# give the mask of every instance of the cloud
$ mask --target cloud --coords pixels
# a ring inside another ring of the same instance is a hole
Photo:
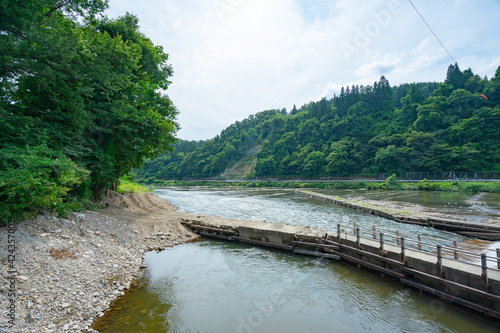
[[[145,2],[126,0],[111,0],[109,14],[114,17],[129,11],[139,16],[142,32],[164,48],[174,69],[173,82],[167,92],[179,109],[180,137],[186,139],[205,139],[215,136],[225,127],[252,114],[267,109],[300,106],[313,100],[338,92],[341,86],[356,84],[372,84],[383,75],[394,85],[405,82],[428,81],[442,81],[451,61],[408,2],[401,0],[320,0],[312,2],[307,0],[149,0]],[[413,1],[464,70],[470,66],[477,74],[491,76],[499,65],[500,41],[494,29],[500,10],[500,5],[493,0],[480,2],[445,0],[438,2]],[[349,45],[351,53],[344,50]]]

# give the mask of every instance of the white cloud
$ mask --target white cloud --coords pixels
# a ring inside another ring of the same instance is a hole
[[[312,2],[305,0],[149,0],[141,2],[126,0],[111,0],[110,16],[116,16],[128,11],[138,15],[143,33],[162,46],[169,55],[174,71],[173,82],[167,92],[179,109],[180,137],[186,139],[206,139],[214,136],[231,123],[265,109],[298,106],[339,91],[341,86],[356,84],[372,84],[383,75],[393,84],[420,81],[442,81],[451,61],[408,2],[401,0],[320,0]],[[445,0],[439,3],[413,0],[416,5],[463,69],[470,67],[478,74],[492,76],[499,64],[500,37],[495,34],[496,21],[500,13],[500,5],[493,0],[478,2]],[[341,46],[350,45],[357,51],[347,57]]]

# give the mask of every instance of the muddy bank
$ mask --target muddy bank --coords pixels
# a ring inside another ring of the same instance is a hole
[[[102,316],[114,300],[123,295],[139,272],[146,251],[174,246],[195,239],[197,235],[185,229],[180,222],[185,221],[202,221],[210,223],[221,219],[217,217],[176,212],[176,207],[152,193],[122,195],[108,190],[103,202],[109,207],[102,210],[71,214],[63,219],[50,214],[42,214],[34,219],[17,223],[14,231],[10,230],[16,241],[14,268],[16,273],[10,272],[7,247],[9,228],[0,228],[1,251],[0,256],[1,267],[0,292],[0,332],[92,332],[91,326],[96,318]],[[15,314],[15,326],[11,327],[12,318],[8,313]],[[8,309],[8,304],[14,304],[15,312]],[[13,291],[16,297],[8,297]]]

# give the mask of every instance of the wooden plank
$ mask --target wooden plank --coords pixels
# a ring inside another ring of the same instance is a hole
[[[298,241],[293,241],[292,243],[295,245],[300,245],[314,247],[322,248],[324,249],[339,250],[339,247],[335,245],[324,244],[322,243],[314,243]]]
[[[395,266],[400,267],[405,266],[402,262],[392,259],[385,257],[353,247],[343,244],[341,244],[327,240],[325,242],[328,244],[334,244],[340,248],[349,250],[368,257],[371,257]]]
[[[224,240],[230,241],[234,241],[233,237],[229,237],[218,235],[208,233],[201,231],[198,233],[202,236],[213,238]]]
[[[460,289],[474,295],[485,298],[492,301],[500,303],[500,296],[493,294],[485,292],[481,290],[464,285],[448,280],[429,274],[413,269],[406,267],[402,267],[402,271],[406,273],[422,276],[428,279],[450,286],[454,288]]]
[[[251,244],[258,245],[266,247],[278,248],[279,249],[285,250],[292,251],[292,246],[267,242],[263,241],[259,241],[240,237],[232,237],[232,238],[241,242]]]
[[[340,256],[342,259],[356,263],[371,269],[374,270],[378,271],[387,275],[392,276],[396,278],[401,279],[405,277],[404,274],[399,273],[386,268],[381,267],[375,264],[369,263],[357,258],[348,255],[337,251],[336,255]]]
[[[295,253],[302,254],[306,255],[313,256],[321,257],[335,260],[339,260],[341,259],[338,255],[334,254],[329,254],[320,252],[303,250],[298,249],[294,249],[293,252]]]
[[[188,227],[195,229],[201,229],[210,231],[217,232],[234,235],[237,235],[237,232],[232,230],[222,229],[205,226],[193,224]]]
[[[426,292],[438,297],[444,300],[450,301],[472,309],[492,317],[499,318],[500,320],[500,313],[491,308],[485,307],[480,305],[449,294],[435,289],[419,283],[406,279],[401,279],[400,282],[404,284]]]

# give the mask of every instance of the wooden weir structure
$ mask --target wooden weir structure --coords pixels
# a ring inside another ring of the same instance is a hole
[[[400,211],[390,210],[379,206],[369,205],[346,199],[346,198],[335,197],[310,191],[296,190],[296,192],[311,198],[353,209],[370,214],[382,217],[391,220],[402,223],[419,225],[454,232],[465,236],[479,238],[479,239],[500,241],[500,225],[487,225],[479,223],[475,223],[458,220],[441,218],[433,216],[422,216],[414,215]]]
[[[268,223],[260,221],[214,221],[182,220],[183,225],[197,233],[207,237],[279,249],[299,254],[325,258],[333,260],[340,260],[388,278],[394,279],[405,285],[427,293],[439,298],[445,302],[452,303],[469,308],[490,318],[500,319],[500,249],[496,249],[496,256],[489,256],[485,253],[479,254],[468,251],[453,243],[445,244],[444,241],[418,235],[410,235],[385,229],[369,228],[362,228],[354,224],[337,224],[336,232],[332,234],[325,231],[304,226],[292,226],[281,223]]]

